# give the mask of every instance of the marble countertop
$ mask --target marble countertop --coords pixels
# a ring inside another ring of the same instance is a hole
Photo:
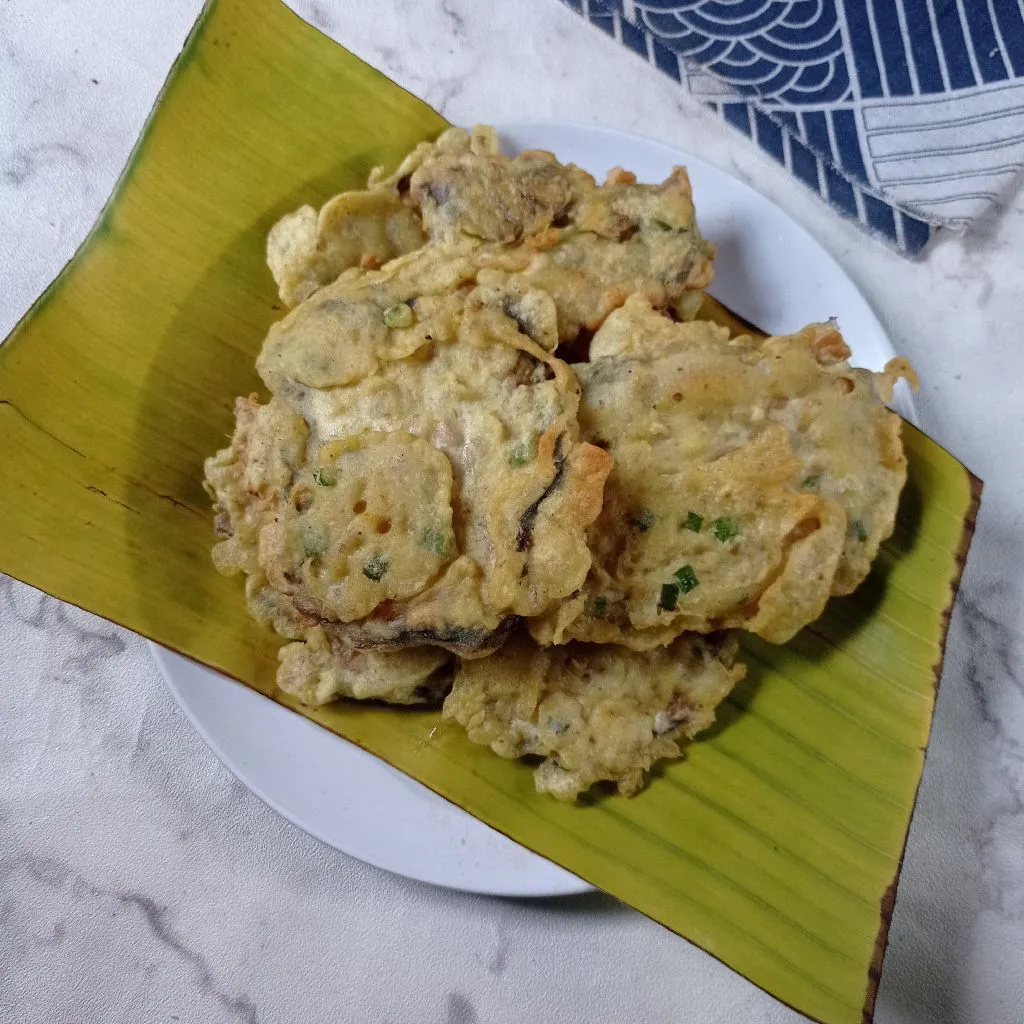
[[[284,822],[233,780],[177,711],[141,639],[0,577],[0,1024],[178,1021],[541,1022],[689,1022],[693,1024],[788,1024],[802,1019],[687,943],[602,895],[547,901],[509,901],[457,894],[397,878],[336,853]],[[753,184],[814,233],[856,280],[925,381],[918,405],[923,427],[987,481],[979,526],[952,631],[927,767],[909,842],[877,1012],[878,1024],[1020,1024],[1024,1011],[1024,392],[1019,316],[1024,308],[1024,198],[966,238],[946,236],[914,264],[842,221],[737,134],[683,97],[675,86],[552,0],[511,0],[507,3],[293,0],[296,10],[458,123],[551,117],[626,129],[687,148]],[[0,338],[76,249],[109,193],[200,4],[200,0],[25,0],[0,5]]]

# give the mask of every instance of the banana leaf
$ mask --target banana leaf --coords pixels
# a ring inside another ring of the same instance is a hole
[[[313,29],[276,0],[211,0],[176,63],[112,197],[83,246],[0,348],[0,570],[219,669],[272,698],[277,640],[247,618],[238,581],[221,577],[210,566],[211,515],[201,484],[201,462],[231,431],[233,396],[259,390],[253,360],[269,324],[282,313],[262,260],[266,230],[285,211],[362,183],[373,165],[392,165],[416,143],[446,127],[441,116]],[[870,1021],[903,850],[928,739],[948,620],[977,509],[981,485],[952,457],[910,426],[905,429],[911,471],[896,529],[868,582],[785,647],[748,643],[749,678],[723,708],[716,729],[633,800],[596,797],[571,807],[534,793],[529,767],[500,759],[428,713],[343,704],[301,713],[388,761],[484,821],[686,937],[806,1015],[829,1024]]]

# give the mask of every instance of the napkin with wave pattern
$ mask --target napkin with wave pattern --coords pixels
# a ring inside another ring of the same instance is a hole
[[[1019,0],[562,0],[592,23],[650,62],[756,142],[837,211],[884,238],[909,257],[920,253],[938,227],[961,230],[1002,204],[1024,165],[1024,7]]]

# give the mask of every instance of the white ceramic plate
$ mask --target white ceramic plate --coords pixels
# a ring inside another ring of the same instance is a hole
[[[183,711],[210,747],[242,783],[288,820],[337,849],[359,859],[410,878],[467,891],[509,896],[550,896],[586,892],[588,884],[501,835],[376,758],[250,690],[184,658],[152,645],[160,670]],[[658,143],[614,131],[572,125],[523,123],[503,126],[501,134],[506,149],[545,148],[601,177],[618,164],[632,169],[641,181],[660,181],[680,162],[689,168],[702,232],[718,246],[713,294],[741,316],[773,333],[792,331],[810,322],[836,316],[859,365],[879,370],[894,352],[877,318],[850,279],[822,247],[795,222],[750,187],[694,157]],[[896,395],[899,412],[914,416],[907,391]]]

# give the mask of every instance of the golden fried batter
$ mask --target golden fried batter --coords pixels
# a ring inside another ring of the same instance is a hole
[[[293,481],[290,501],[281,503],[260,532],[258,557],[272,587],[298,601],[308,601],[325,620],[348,622],[370,615],[382,601],[406,601],[423,592],[436,579],[453,555],[452,505],[453,469],[444,454],[422,439],[400,431],[364,431],[321,444],[316,462],[302,466]]]
[[[570,219],[572,209],[581,196],[596,187],[592,177],[573,165],[562,165],[549,151],[526,151],[511,159],[500,154],[496,133],[490,128],[478,127],[471,133],[455,127],[442,134],[432,150],[425,153],[410,177],[410,194],[422,214],[424,225],[431,242],[453,242],[468,236],[479,241],[507,244],[522,241]]]
[[[570,801],[600,780],[615,781],[620,793],[631,794],[641,788],[646,772],[655,762],[680,756],[682,744],[713,723],[717,706],[744,675],[744,667],[735,663],[736,637],[685,634],[669,646],[646,652],[576,643],[563,647],[539,648],[527,637],[519,634],[488,659],[463,663],[458,669],[453,688],[444,705],[444,716],[464,726],[471,741],[488,745],[502,757],[538,756],[545,759],[535,772],[536,789]]]
[[[396,704],[434,704],[448,692],[452,677],[452,656],[437,647],[422,647],[391,652],[360,651],[322,627],[315,627],[306,633],[305,642],[286,644],[279,652],[278,688],[309,705],[319,706],[343,697],[361,700],[374,699]]]
[[[787,337],[729,339],[727,330],[706,322],[674,323],[637,296],[611,316],[592,342],[590,363],[576,367],[585,391],[580,417],[584,436],[614,457],[601,515],[589,532],[594,564],[583,591],[530,625],[535,638],[544,643],[562,643],[572,638],[644,648],[666,643],[683,630],[711,631],[738,626],[780,643],[821,614],[829,594],[849,592],[864,577],[881,541],[892,531],[897,500],[907,472],[896,418],[880,401],[892,384],[887,376],[849,368],[845,343],[832,325],[816,325]]]
[[[289,306],[296,305],[352,267],[376,268],[396,256],[421,247],[425,241],[419,213],[399,197],[383,191],[343,192],[325,204],[319,212],[307,205],[281,219],[270,231],[267,243],[267,261],[282,299]]]
[[[257,547],[261,526],[283,501],[295,473],[304,460],[309,430],[302,416],[280,401],[262,406],[255,395],[235,401],[236,423],[231,445],[205,462],[205,487],[215,502],[215,527],[221,539],[213,549],[213,559],[217,568],[227,576],[242,572],[250,576],[258,572]]]

